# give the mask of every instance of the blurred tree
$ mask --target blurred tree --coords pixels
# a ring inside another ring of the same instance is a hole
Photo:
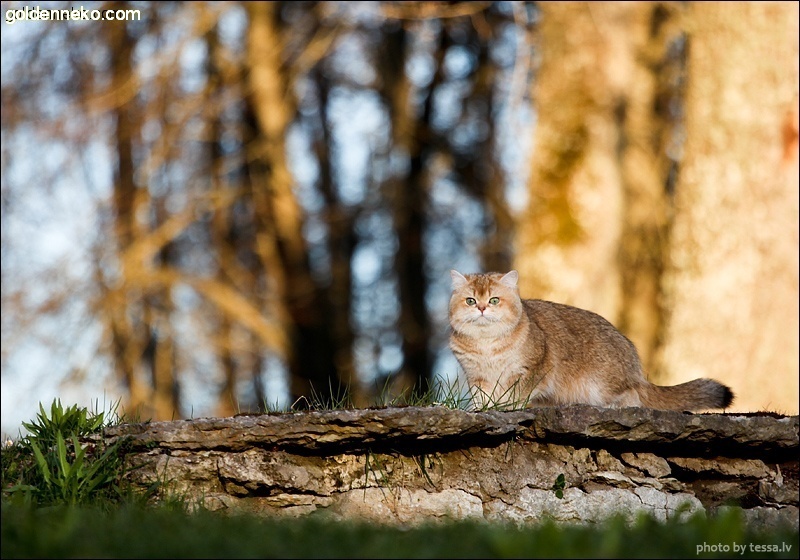
[[[403,174],[393,178],[388,188],[393,212],[393,220],[399,244],[394,257],[394,267],[397,278],[400,309],[399,326],[402,343],[403,362],[398,375],[405,381],[407,387],[425,393],[429,386],[431,371],[431,350],[429,346],[431,328],[425,298],[428,283],[424,269],[425,251],[423,240],[427,224],[427,210],[430,204],[429,200],[430,176],[428,170],[435,152],[431,127],[433,92],[441,82],[441,60],[445,47],[444,34],[440,34],[440,42],[434,55],[435,67],[430,86],[424,90],[420,109],[409,101],[413,88],[406,73],[408,47],[407,42],[408,34],[403,26],[395,25],[387,28],[383,47],[377,65],[384,85],[382,95],[391,119],[393,148],[408,161]]]
[[[330,338],[331,353],[327,358],[337,373],[334,386],[349,389],[353,404],[364,407],[369,403],[358,378],[353,349],[355,335],[352,322],[352,260],[358,237],[355,229],[358,210],[349,208],[342,199],[330,155],[331,134],[328,110],[330,95],[330,82],[328,76],[317,65],[312,71],[311,79],[315,85],[319,103],[317,135],[313,143],[313,150],[319,166],[319,188],[324,200],[324,222],[327,228],[327,240],[326,247],[329,258],[329,282],[322,284],[323,293],[322,299],[327,305],[321,317],[324,331]],[[329,29],[328,34],[336,33]]]
[[[158,420],[205,413],[227,415],[284,401],[327,400],[347,389],[355,405],[368,405],[385,378],[402,378],[402,383],[422,391],[444,372],[434,370],[447,336],[448,269],[459,263],[491,271],[511,268],[515,222],[508,205],[510,152],[520,150],[525,98],[510,90],[526,83],[526,25],[532,4],[495,2],[288,2],[230,3],[116,3],[113,7],[139,9],[140,20],[87,25],[77,22],[13,28],[18,45],[3,72],[3,310],[16,318],[13,329],[3,328],[3,365],[26,354],[26,332],[47,331],[58,319],[67,326],[40,340],[59,368],[74,365],[68,347],[93,348],[67,380],[113,372],[127,408]],[[91,273],[59,261],[25,262],[27,246],[40,256],[44,252],[6,223],[52,221],[64,227],[64,214],[45,193],[59,191],[65,199],[82,199],[88,224],[65,261],[85,260]],[[643,142],[632,126],[647,127],[647,101],[661,85],[643,80],[645,92],[635,99],[613,97],[626,88],[607,78],[617,93],[597,101],[598,149],[608,137],[626,153]],[[640,61],[620,46],[605,46],[608,58],[624,52],[629,65],[658,65],[669,25],[636,38],[656,47],[639,47]],[[44,172],[21,172],[34,144],[49,154],[67,150],[72,156]],[[625,15],[604,34],[625,36]],[[617,180],[613,187],[618,206],[628,183]],[[66,318],[83,305],[78,328]],[[644,229],[660,231],[658,220],[645,220]],[[541,77],[558,76],[557,61]],[[556,90],[547,107],[562,103]],[[548,108],[539,117],[547,130]],[[572,25],[567,7],[561,23]],[[648,140],[657,146],[664,130]],[[602,74],[616,75],[610,62]],[[71,345],[74,331],[85,337]],[[624,15],[635,8],[616,7]]]
[[[252,192],[248,187],[245,158],[238,154],[232,157],[230,147],[226,148],[226,139],[238,138],[237,149],[240,153],[250,134],[238,113],[230,117],[231,100],[240,96],[241,65],[228,59],[221,44],[219,25],[212,12],[203,15],[216,23],[204,35],[207,50],[206,65],[207,78],[205,112],[207,121],[208,165],[207,175],[210,181],[210,195],[214,201],[234,197],[230,205],[218,208],[213,212],[209,225],[209,242],[216,259],[216,281],[221,284],[229,284],[246,296],[265,316],[269,316],[269,303],[261,288],[266,280],[265,262],[257,248],[257,229]],[[262,376],[265,357],[263,345],[252,333],[245,331],[227,314],[219,314],[209,319],[217,322],[216,335],[212,338],[223,374],[215,411],[217,416],[230,416],[242,410],[261,410],[268,401]],[[240,398],[239,384],[248,376],[252,384],[251,398]],[[273,306],[281,304],[273,301]]]
[[[669,317],[663,364],[673,383],[700,376],[714,377],[731,385],[736,395],[735,410],[774,410],[798,414],[798,236],[798,3],[739,3],[734,11],[719,3],[690,3],[688,16],[689,50],[686,102],[686,137],[677,188],[674,228],[669,250],[668,273]]]
[[[195,406],[185,400],[184,385],[202,383],[208,371],[204,358],[218,352],[225,371],[218,411],[228,413],[238,408],[239,398],[233,395],[235,353],[254,378],[255,392],[259,393],[265,351],[282,359],[289,355],[286,337],[273,321],[282,311],[265,293],[263,258],[252,259],[257,241],[252,224],[253,206],[243,188],[243,173],[225,171],[227,165],[239,170],[245,141],[241,105],[229,101],[242,98],[236,53],[222,55],[216,41],[215,23],[231,8],[199,3],[184,5],[137,5],[140,17],[133,21],[86,26],[52,22],[17,33],[18,46],[25,55],[8,67],[3,86],[3,135],[18,142],[17,151],[31,150],[26,130],[34,123],[45,153],[57,153],[66,146],[72,156],[50,172],[53,192],[75,199],[73,212],[82,211],[99,226],[92,242],[72,247],[71,262],[32,266],[38,273],[56,279],[47,289],[58,304],[29,305],[15,295],[27,291],[18,266],[4,267],[3,309],[29,321],[16,335],[23,340],[68,315],[74,325],[43,345],[54,353],[53,339],[70,340],[66,353],[86,352],[86,333],[99,323],[106,332],[92,359],[102,369],[107,357],[124,394],[123,408],[143,418],[168,419],[179,417]],[[3,194],[29,192],[15,169],[4,166]],[[187,64],[183,56],[199,43],[207,44],[209,64]],[[112,186],[106,199],[101,166],[105,149],[111,154]],[[27,74],[26,63],[38,64],[44,72],[25,84],[17,78]],[[87,258],[93,272],[69,283],[64,280],[81,271],[80,259]],[[196,123],[205,123],[211,142],[196,142]],[[21,223],[30,216],[4,208],[4,214]],[[85,315],[76,319],[75,302],[86,302]],[[86,371],[76,367],[65,380],[78,380]],[[202,157],[202,148],[211,145],[211,157]],[[87,171],[77,182],[75,167]],[[210,264],[208,256],[218,259],[219,269]],[[41,187],[30,192],[42,199]],[[255,398],[256,406],[264,407],[263,399]],[[122,2],[112,8],[131,8]],[[4,232],[4,251],[10,249]],[[4,343],[11,332],[4,327]]]
[[[141,112],[137,112],[138,99],[135,94],[136,81],[133,70],[133,52],[136,41],[129,33],[126,25],[105,26],[107,49],[111,56],[110,67],[111,78],[108,91],[114,123],[114,144],[117,160],[113,199],[114,227],[118,253],[124,256],[143,233],[139,217],[146,212],[146,190],[140,190],[135,183],[136,165],[134,158],[135,145],[139,140],[139,127],[141,123]],[[98,302],[108,320],[107,325],[113,351],[113,358],[118,378],[123,381],[129,392],[128,409],[140,411],[145,417],[168,418],[175,415],[172,410],[156,411],[152,390],[157,380],[152,367],[152,357],[158,344],[150,325],[144,321],[137,307],[148,303],[141,299],[136,286],[129,280],[140,271],[130,269],[141,264],[125,258],[120,260],[119,280],[116,291],[112,286],[113,281],[104,277],[102,268],[98,265],[97,270],[104,296]],[[140,371],[147,348],[151,362],[150,372]],[[150,381],[145,377],[148,373],[152,376]]]
[[[539,2],[540,18],[535,33],[541,50],[533,94],[538,114],[532,155],[528,210],[520,219],[515,267],[520,270],[522,291],[525,296],[551,299],[596,311],[618,325],[636,343],[647,369],[652,369],[654,353],[661,337],[662,317],[660,285],[670,206],[669,178],[672,165],[668,152],[675,112],[680,54],[674,47],[678,34],[674,13],[678,5],[658,2],[606,3]]]
[[[285,61],[286,31],[282,30],[280,15],[281,3],[255,2],[246,5],[248,18],[246,71],[248,112],[253,116],[254,134],[247,147],[252,185],[260,227],[265,242],[273,244],[267,267],[275,282],[273,287],[281,295],[286,311],[283,329],[290,334],[292,346],[288,357],[292,383],[292,399],[315,392],[323,401],[331,397],[329,391],[349,382],[338,378],[333,341],[328,326],[330,301],[316,285],[312,276],[307,245],[303,233],[304,215],[294,190],[294,183],[286,152],[286,136],[296,111],[290,92],[291,80]]]

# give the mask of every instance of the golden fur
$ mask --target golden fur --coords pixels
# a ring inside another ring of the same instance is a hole
[[[449,312],[451,328],[450,347],[464,371],[477,406],[489,403],[526,403],[530,406],[559,405],[582,403],[610,407],[642,406],[659,409],[694,410],[725,408],[732,402],[733,394],[727,386],[710,379],[698,379],[668,388],[647,382],[635,346],[604,318],[590,311],[542,300],[520,298],[517,285],[518,272],[463,275],[453,270],[451,276],[453,281]]]

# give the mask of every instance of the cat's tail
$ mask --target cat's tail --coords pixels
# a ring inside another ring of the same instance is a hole
[[[723,409],[729,407],[735,396],[729,387],[712,379],[702,378],[672,386],[660,386],[648,383],[639,389],[640,398],[644,406],[657,409],[685,411],[695,411],[709,409]]]

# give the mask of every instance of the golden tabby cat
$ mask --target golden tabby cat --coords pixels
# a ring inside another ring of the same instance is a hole
[[[646,380],[635,346],[605,319],[593,312],[561,304],[535,299],[519,299],[517,272],[462,275],[454,269],[451,273],[453,290],[449,311],[451,328],[450,347],[465,373],[476,405],[525,402],[530,406],[563,405],[579,403],[611,407],[641,406],[679,411],[725,408],[733,401],[733,394],[728,387],[712,379],[698,379],[674,386],[657,386]]]

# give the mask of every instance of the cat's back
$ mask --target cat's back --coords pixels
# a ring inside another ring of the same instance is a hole
[[[564,304],[538,299],[522,299],[524,310],[530,321],[550,338],[580,338],[584,344],[608,344],[635,351],[633,344],[608,321],[600,315],[591,311]]]

